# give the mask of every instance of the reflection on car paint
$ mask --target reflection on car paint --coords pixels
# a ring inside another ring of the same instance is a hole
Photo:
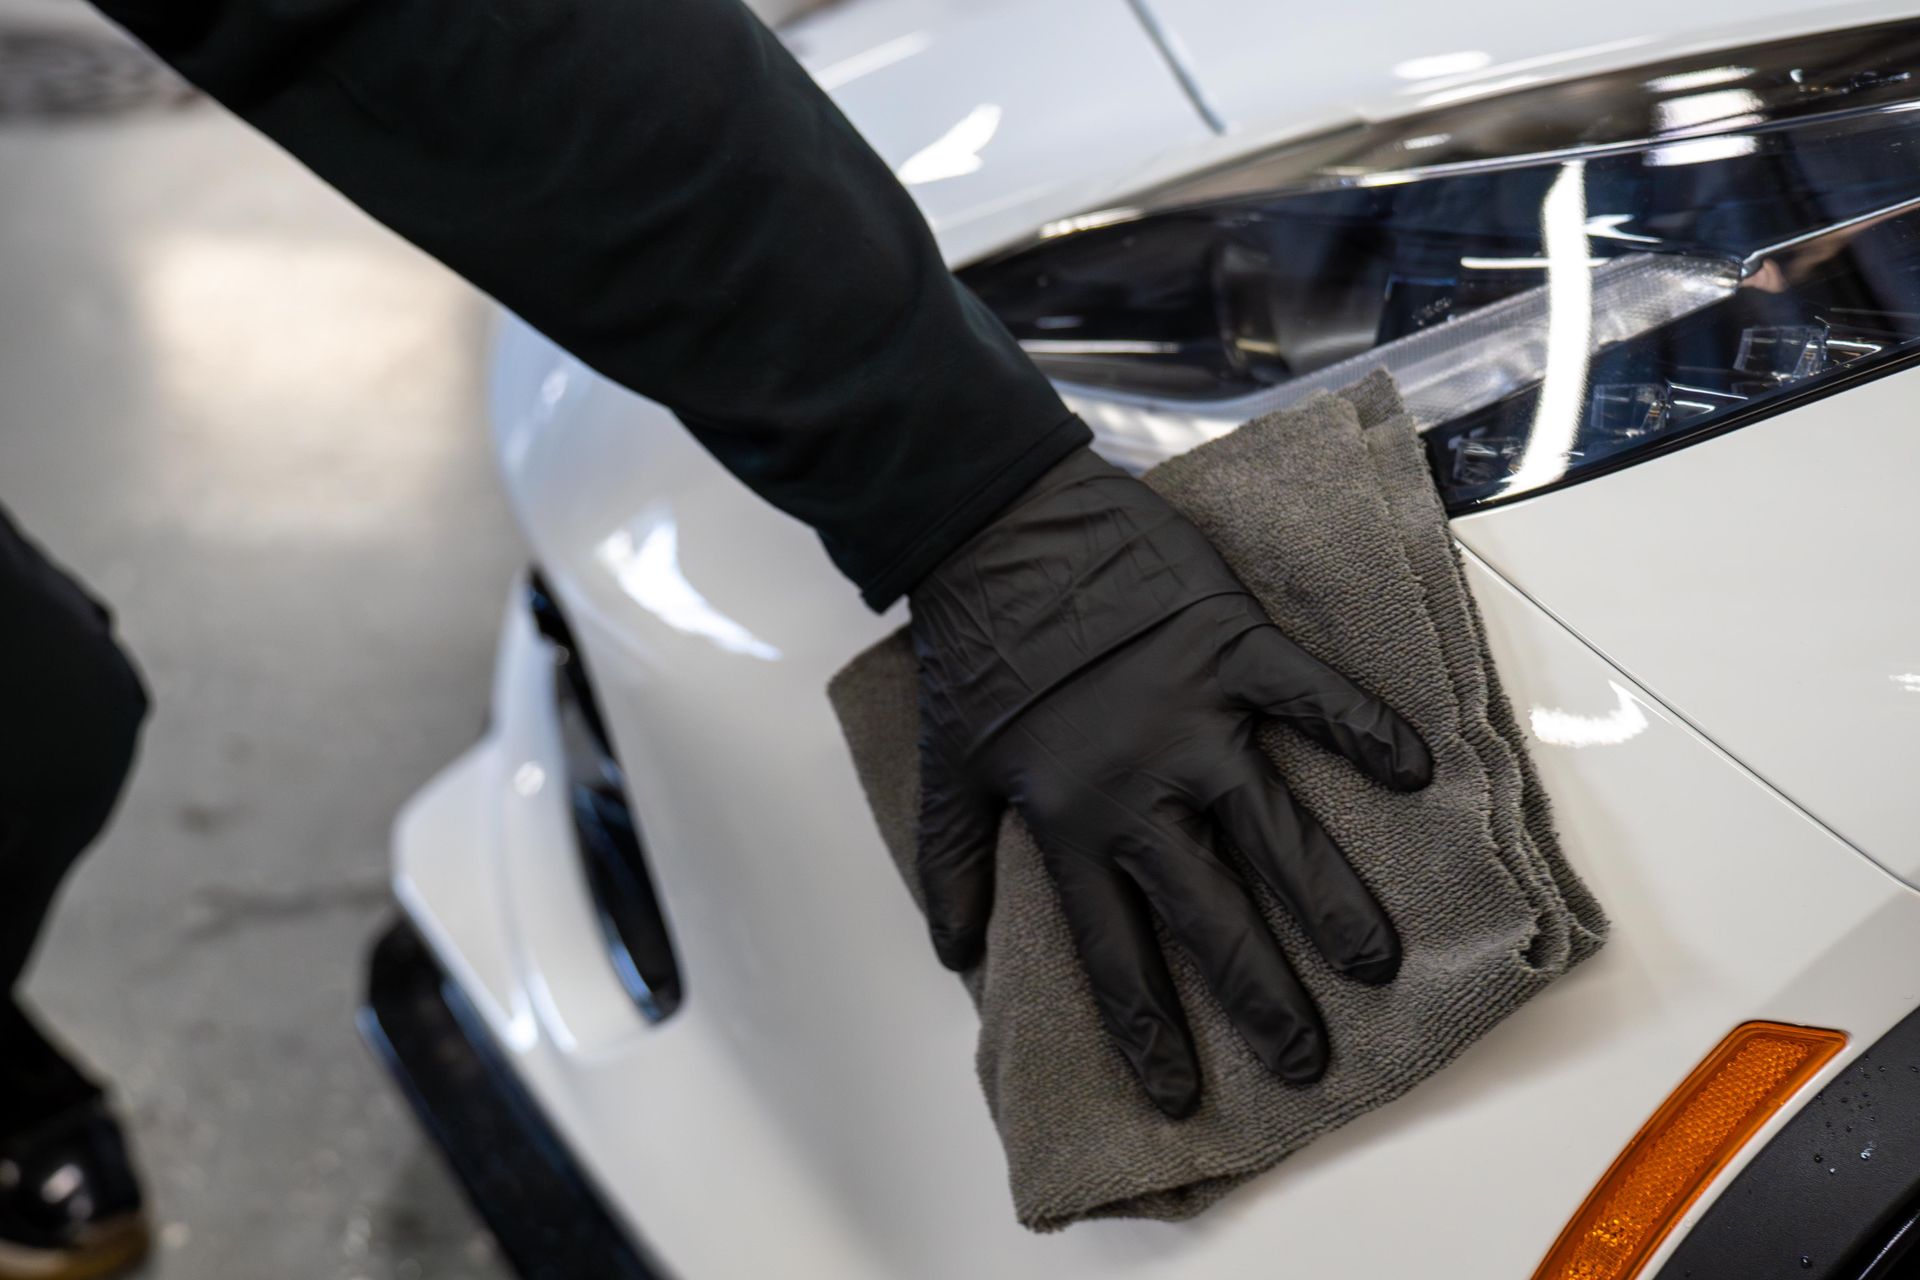
[[[940,137],[903,161],[895,173],[903,185],[915,186],[976,173],[983,165],[981,153],[997,132],[1002,118],[1002,109],[998,104],[984,103],[975,107]]]
[[[1535,739],[1543,744],[1577,748],[1581,747],[1622,744],[1648,729],[1649,721],[1638,700],[1630,690],[1616,682],[1608,681],[1616,699],[1616,706],[1609,712],[1596,716],[1541,706],[1533,707],[1528,720]]]
[[[782,650],[752,634],[744,625],[720,612],[686,579],[678,560],[678,526],[670,515],[644,513],[630,525],[616,530],[599,543],[594,554],[628,597],[667,626],[683,633],[705,638],[724,650],[767,661],[777,661]],[[651,524],[638,537],[636,529]]]

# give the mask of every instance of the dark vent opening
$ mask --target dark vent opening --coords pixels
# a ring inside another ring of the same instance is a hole
[[[526,602],[537,629],[550,645],[556,667],[555,708],[566,765],[569,806],[576,840],[612,965],[623,986],[649,1021],[662,1021],[679,1007],[684,996],[681,973],[662,906],[647,863],[643,837],[629,800],[622,772],[579,646],[551,590],[537,572],[530,575]]]

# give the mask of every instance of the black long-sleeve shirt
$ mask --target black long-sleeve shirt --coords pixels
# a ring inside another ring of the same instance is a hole
[[[892,601],[1045,470],[1089,437],[996,319],[949,274],[912,200],[844,117],[739,0],[94,0],[184,75],[278,143],[371,214],[448,265],[603,374],[671,408],[720,461],[764,497],[817,529],[833,558],[876,609]]]

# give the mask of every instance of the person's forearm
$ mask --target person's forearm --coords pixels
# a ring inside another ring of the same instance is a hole
[[[842,115],[737,0],[95,0],[164,58],[386,224],[427,250],[604,374],[671,408],[719,459],[759,493],[817,529],[836,561],[877,608],[897,596],[1087,435],[996,320],[949,275],[912,201]]]

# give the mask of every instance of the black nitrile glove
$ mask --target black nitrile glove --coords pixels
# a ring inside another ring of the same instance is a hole
[[[1160,1110],[1178,1119],[1198,1106],[1200,1085],[1191,1035],[1153,929],[1150,907],[1191,955],[1241,1035],[1268,1069],[1289,1082],[1311,1083],[1326,1070],[1329,1044],[1320,1019],[1243,884],[1216,852],[1216,825],[1242,849],[1335,969],[1370,985],[1390,981],[1400,966],[1399,938],[1387,916],[1315,819],[1297,807],[1254,739],[1259,717],[1277,716],[1398,791],[1426,785],[1432,762],[1423,741],[1399,716],[1283,637],[1203,535],[1146,486],[1083,449],[1061,462],[910,592],[921,685],[919,865],[935,947],[946,966],[962,970],[980,961],[993,897],[994,848],[1002,809],[1012,803],[1040,845],[1106,1024]]]

